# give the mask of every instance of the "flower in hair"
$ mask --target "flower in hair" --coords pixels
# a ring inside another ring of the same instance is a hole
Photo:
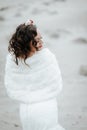
[[[25,23],[25,25],[33,25],[33,20],[29,20],[29,18]]]

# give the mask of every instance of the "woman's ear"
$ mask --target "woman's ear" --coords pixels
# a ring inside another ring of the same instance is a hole
[[[30,43],[31,51],[33,52],[37,51],[36,50],[35,46],[32,40]]]
[[[37,45],[37,43],[34,39],[31,44],[32,44],[33,47],[36,47]]]

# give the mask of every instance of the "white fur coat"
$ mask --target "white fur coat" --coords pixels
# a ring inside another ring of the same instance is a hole
[[[50,99],[56,97],[62,89],[62,79],[61,74],[57,60],[55,55],[47,48],[43,48],[43,49],[37,52],[33,56],[29,57],[26,61],[26,63],[30,65],[30,68],[24,64],[24,63],[19,60],[19,65],[17,66],[13,59],[12,55],[10,54],[8,54],[6,60],[5,73],[4,84],[5,82],[5,87],[7,91],[8,96],[13,99],[20,102],[25,103],[33,103],[42,101]]]

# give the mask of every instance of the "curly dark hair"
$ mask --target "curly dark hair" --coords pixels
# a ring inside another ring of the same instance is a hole
[[[37,45],[36,41],[34,39],[37,34],[37,29],[36,25],[25,25],[25,23],[21,24],[16,28],[16,29],[15,33],[14,33],[9,41],[8,51],[11,53],[13,54],[11,55],[15,55],[15,62],[18,66],[18,57],[19,59],[22,58],[24,59],[24,63],[27,65],[25,61],[28,57],[31,51],[30,43],[32,42],[32,44],[36,49],[37,50],[36,44]]]

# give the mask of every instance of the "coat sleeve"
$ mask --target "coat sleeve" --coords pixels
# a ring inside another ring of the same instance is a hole
[[[50,98],[50,95],[47,96],[48,92],[49,94],[49,89],[40,90],[30,91],[28,91],[30,90],[26,88],[29,86],[26,86],[26,80],[25,82],[25,86],[22,85],[20,77],[22,76],[19,74],[15,74],[18,73],[14,71],[15,67],[14,66],[13,60],[12,60],[10,55],[8,54],[6,58],[5,70],[4,83],[6,90],[6,92],[9,98],[12,98],[10,99],[15,100],[19,103],[24,103],[26,104],[31,103],[40,102],[44,100],[48,100],[46,99]]]
[[[21,80],[21,75],[19,73],[16,75],[17,72],[14,71],[14,67],[15,69],[13,62],[13,61],[9,55],[8,55],[6,59],[5,72],[4,82],[7,93],[7,94],[11,99],[15,100],[20,103],[27,103],[25,104],[39,102],[46,100],[47,100],[54,97],[55,96],[57,92],[55,91],[51,94],[50,95],[50,91],[49,87],[48,89],[46,88],[45,90],[45,88],[41,90],[30,91],[29,88],[29,83],[27,87],[26,85],[26,80],[24,84],[26,86],[23,86],[21,81],[22,79]],[[60,89],[61,91],[61,75],[59,78],[60,82],[59,80]],[[54,63],[55,61],[57,65],[57,63],[55,60]],[[59,93],[59,88],[58,91]]]

